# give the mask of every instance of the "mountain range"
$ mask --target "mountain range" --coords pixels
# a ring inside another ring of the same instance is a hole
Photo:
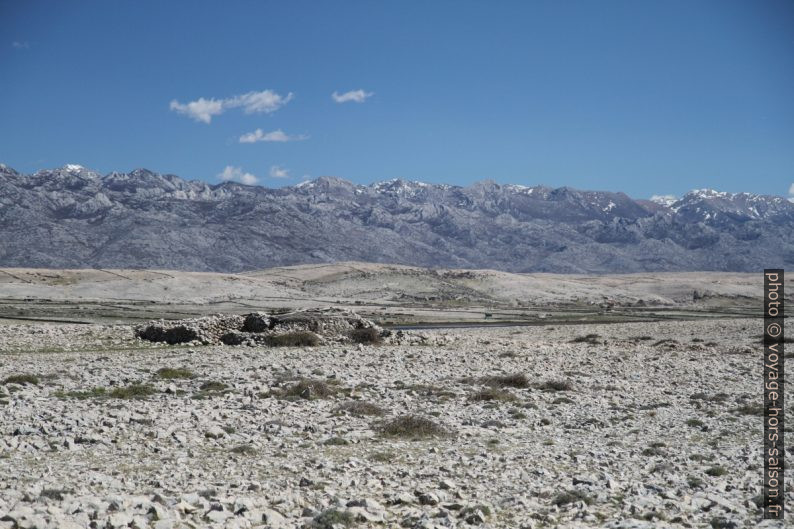
[[[214,185],[142,169],[101,175],[76,164],[24,175],[0,163],[0,266],[56,268],[134,268],[234,272],[286,265],[350,260],[449,268],[487,268],[516,272],[598,273],[713,270],[755,272],[765,268],[784,268],[794,263],[794,204],[779,196],[695,190],[678,199],[637,200],[619,192],[583,191],[565,187],[502,185],[486,180],[467,187],[395,180],[360,186],[334,177],[322,177],[292,186],[274,189],[229,182]]]

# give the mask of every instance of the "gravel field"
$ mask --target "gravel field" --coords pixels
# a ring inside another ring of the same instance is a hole
[[[706,321],[441,330],[410,334],[400,345],[326,345],[314,347],[168,346],[139,341],[127,325],[0,325],[0,528],[12,528],[349,527],[611,527],[768,527],[760,518],[762,373],[759,320],[727,319]],[[794,491],[789,472],[787,503],[794,506]]]

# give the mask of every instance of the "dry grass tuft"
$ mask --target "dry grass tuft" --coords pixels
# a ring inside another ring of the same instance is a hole
[[[215,381],[206,381],[200,385],[199,389],[202,391],[211,392],[218,392],[226,390],[228,387],[226,383]]]
[[[349,401],[339,405],[334,411],[344,413],[355,416],[381,416],[385,415],[385,410],[379,406],[365,401]]]
[[[546,391],[573,391],[573,386],[571,382],[566,380],[547,380],[539,385],[539,389]]]
[[[523,374],[511,374],[505,375],[483,377],[480,381],[489,386],[500,388],[512,387],[513,388],[528,388],[530,385],[529,379]]]
[[[582,336],[579,336],[572,339],[569,343],[585,343],[593,345],[599,345],[603,342],[599,341],[600,335],[593,333]]]
[[[452,432],[442,425],[422,416],[416,415],[403,415],[392,420],[380,426],[379,430],[383,435],[393,437],[416,438],[424,438],[450,436]]]
[[[295,397],[309,400],[314,399],[320,399],[332,397],[336,394],[337,389],[323,380],[315,379],[306,379],[304,378],[287,387],[282,394],[283,397]]]
[[[234,447],[229,451],[235,454],[247,456],[252,456],[257,454],[257,450],[252,446],[247,444],[243,444]]]
[[[512,393],[498,388],[487,388],[470,395],[470,400],[482,402],[485,401],[513,401],[517,399]]]

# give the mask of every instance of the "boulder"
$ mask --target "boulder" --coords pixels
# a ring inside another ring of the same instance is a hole
[[[259,333],[264,332],[270,329],[272,324],[271,320],[266,313],[260,312],[256,312],[247,315],[245,318],[242,329],[243,332]]]

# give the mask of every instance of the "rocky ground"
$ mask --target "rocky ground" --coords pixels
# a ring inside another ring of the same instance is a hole
[[[440,330],[409,334],[397,343],[374,345],[330,343],[314,347],[154,345],[135,337],[131,325],[0,325],[0,528],[358,527],[704,527],[725,528],[762,526],[759,509],[761,476],[761,326],[757,318],[703,321]],[[790,473],[787,504],[794,505]]]

